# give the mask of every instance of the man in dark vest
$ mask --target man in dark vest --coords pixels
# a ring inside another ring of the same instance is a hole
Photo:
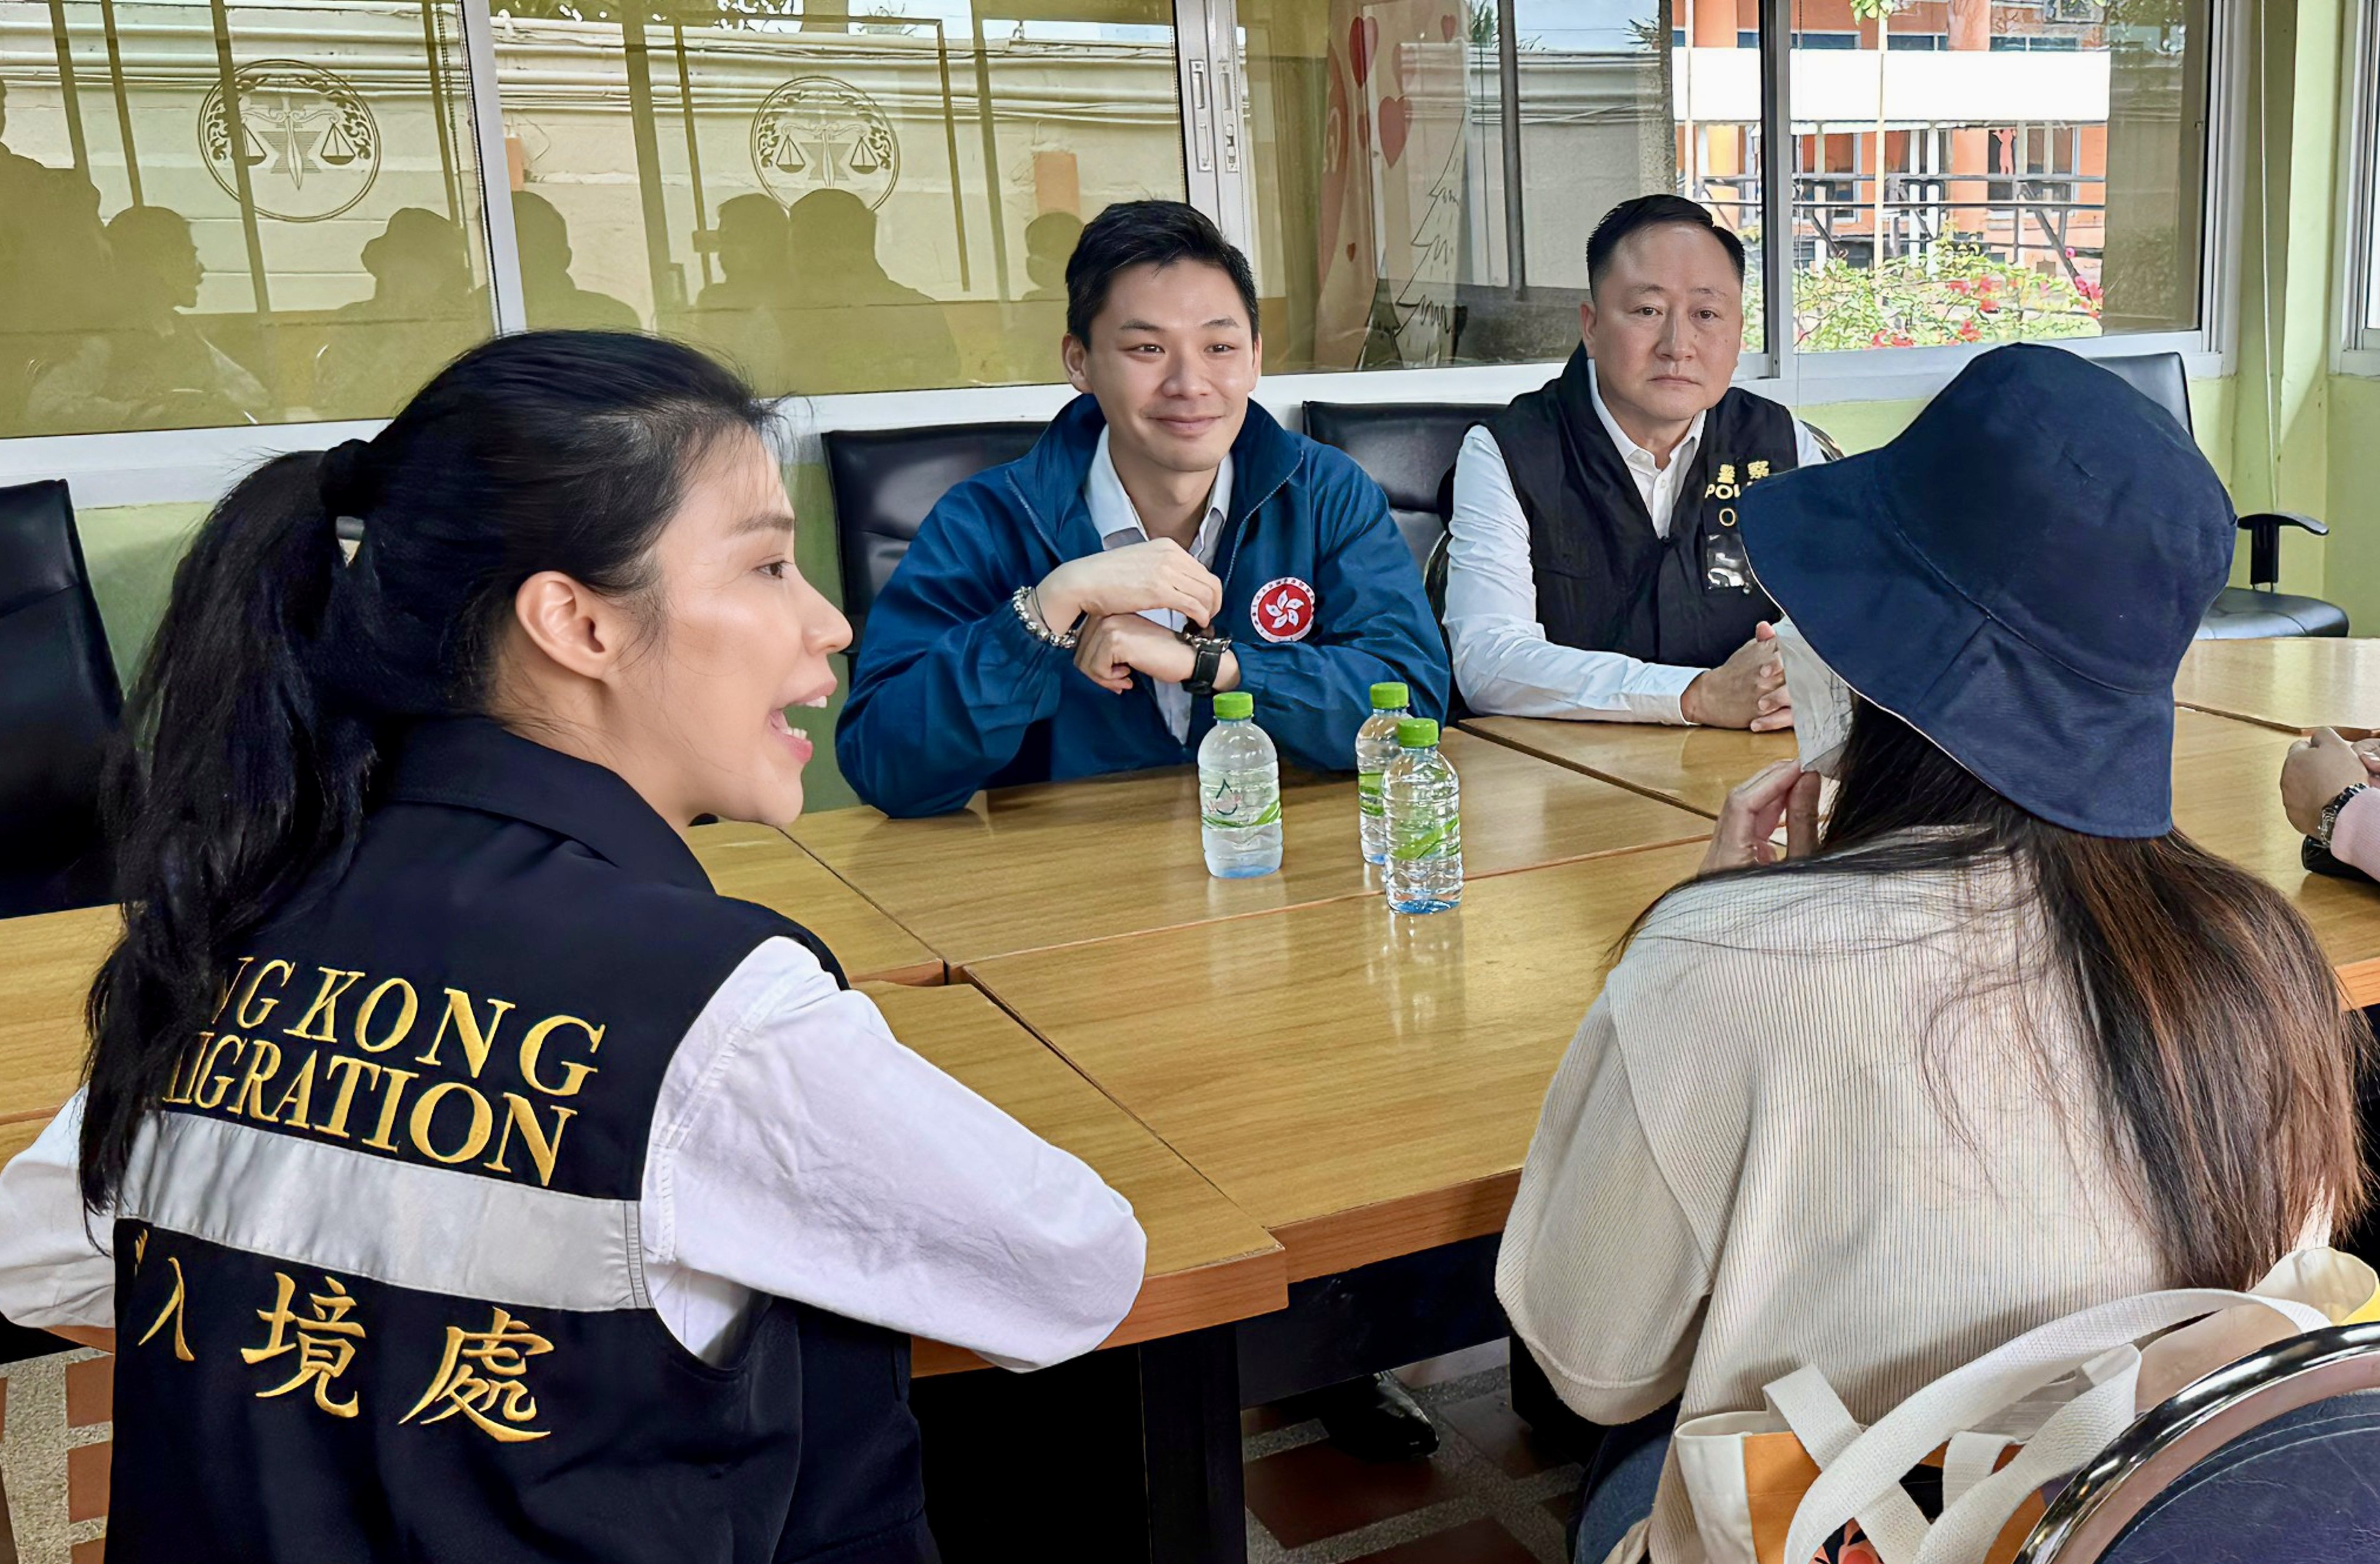
[[[1730,385],[1742,346],[1744,249],[1698,204],[1670,194],[1623,201],[1602,219],[1588,241],[1589,297],[1581,307],[1583,342],[1558,379],[1469,430],[1453,470],[1445,617],[1459,692],[1475,712],[1567,719],[1700,723],[1763,731],[1791,726],[1791,701],[1767,624],[1779,612],[1752,576],[1735,528],[1735,503],[1746,487],[1829,452],[1782,406]]]

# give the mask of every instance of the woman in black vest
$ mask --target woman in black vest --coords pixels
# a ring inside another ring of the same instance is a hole
[[[1127,1206],[1091,1173],[902,1048],[813,936],[771,912],[714,895],[681,833],[701,815],[781,824],[799,814],[808,744],[783,709],[825,705],[849,627],[794,568],[793,521],[760,403],[693,350],[630,334],[538,333],[489,342],[444,370],[374,440],[272,460],[234,489],[197,538],[133,697],[117,787],[126,930],[92,988],[87,1087],[0,1182],[0,1312],[116,1344],[112,1559],[797,1560],[906,1564],[931,1558],[907,1388],[907,1337],[924,1332],[1024,1367],[1085,1352],[1108,1334],[1138,1291],[1144,1243]]]

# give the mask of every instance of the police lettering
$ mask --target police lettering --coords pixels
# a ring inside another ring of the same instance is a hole
[[[452,988],[422,989],[405,977],[322,965],[306,973],[286,959],[251,955],[241,958],[222,988],[209,1027],[195,1034],[179,1059],[162,1101],[445,1166],[474,1165],[500,1174],[528,1173],[550,1187],[567,1125],[578,1109],[562,1101],[581,1095],[599,1073],[605,1024],[562,1012],[530,1020],[509,1000]]]

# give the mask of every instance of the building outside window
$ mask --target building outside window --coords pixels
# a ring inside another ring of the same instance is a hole
[[[1616,200],[1661,189],[1699,200],[1747,244],[1746,369],[1773,375],[1789,356],[2201,329],[2213,42],[2208,0],[0,0],[0,439],[385,417],[449,356],[504,322],[658,330],[711,349],[771,394],[831,395],[1057,382],[1064,259],[1082,224],[1119,200],[1191,199],[1252,255],[1274,373],[1553,363],[1575,342],[1587,233]],[[1769,228],[1791,239],[1771,269]]]
[[[2205,0],[1995,5],[1985,0],[1791,0],[1795,30],[1791,112],[1795,130],[1795,346],[1809,353],[2194,330],[2200,326],[2212,26]],[[1856,50],[1803,48],[1803,36],[1856,32]],[[1858,143],[1848,158],[1838,143],[1846,134]]]

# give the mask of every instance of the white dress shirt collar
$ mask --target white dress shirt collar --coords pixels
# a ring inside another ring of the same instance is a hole
[[[1148,533],[1112,462],[1110,431],[1103,428],[1085,483],[1085,497],[1093,526],[1100,535],[1104,551],[1148,540]],[[1232,458],[1227,452],[1218,468],[1204,516],[1188,550],[1201,564],[1211,567],[1231,499],[1233,473]]]
[[[1600,393],[1599,382],[1592,359],[1588,365],[1590,397],[1597,416],[1617,449],[1631,469],[1650,473],[1663,470],[1663,466],[1654,453],[1636,443],[1612,415]],[[1681,467],[1690,464],[1702,438],[1707,415],[1707,410],[1696,412],[1684,435],[1670,454],[1669,466]]]
[[[1667,538],[1682,476],[1693,463],[1704,432],[1708,410],[1696,412],[1684,435],[1671,452],[1665,467],[1651,451],[1636,443],[1614,418],[1602,397],[1592,359],[1588,365],[1590,396],[1594,411],[1631,474],[1645,505],[1657,535]]]

